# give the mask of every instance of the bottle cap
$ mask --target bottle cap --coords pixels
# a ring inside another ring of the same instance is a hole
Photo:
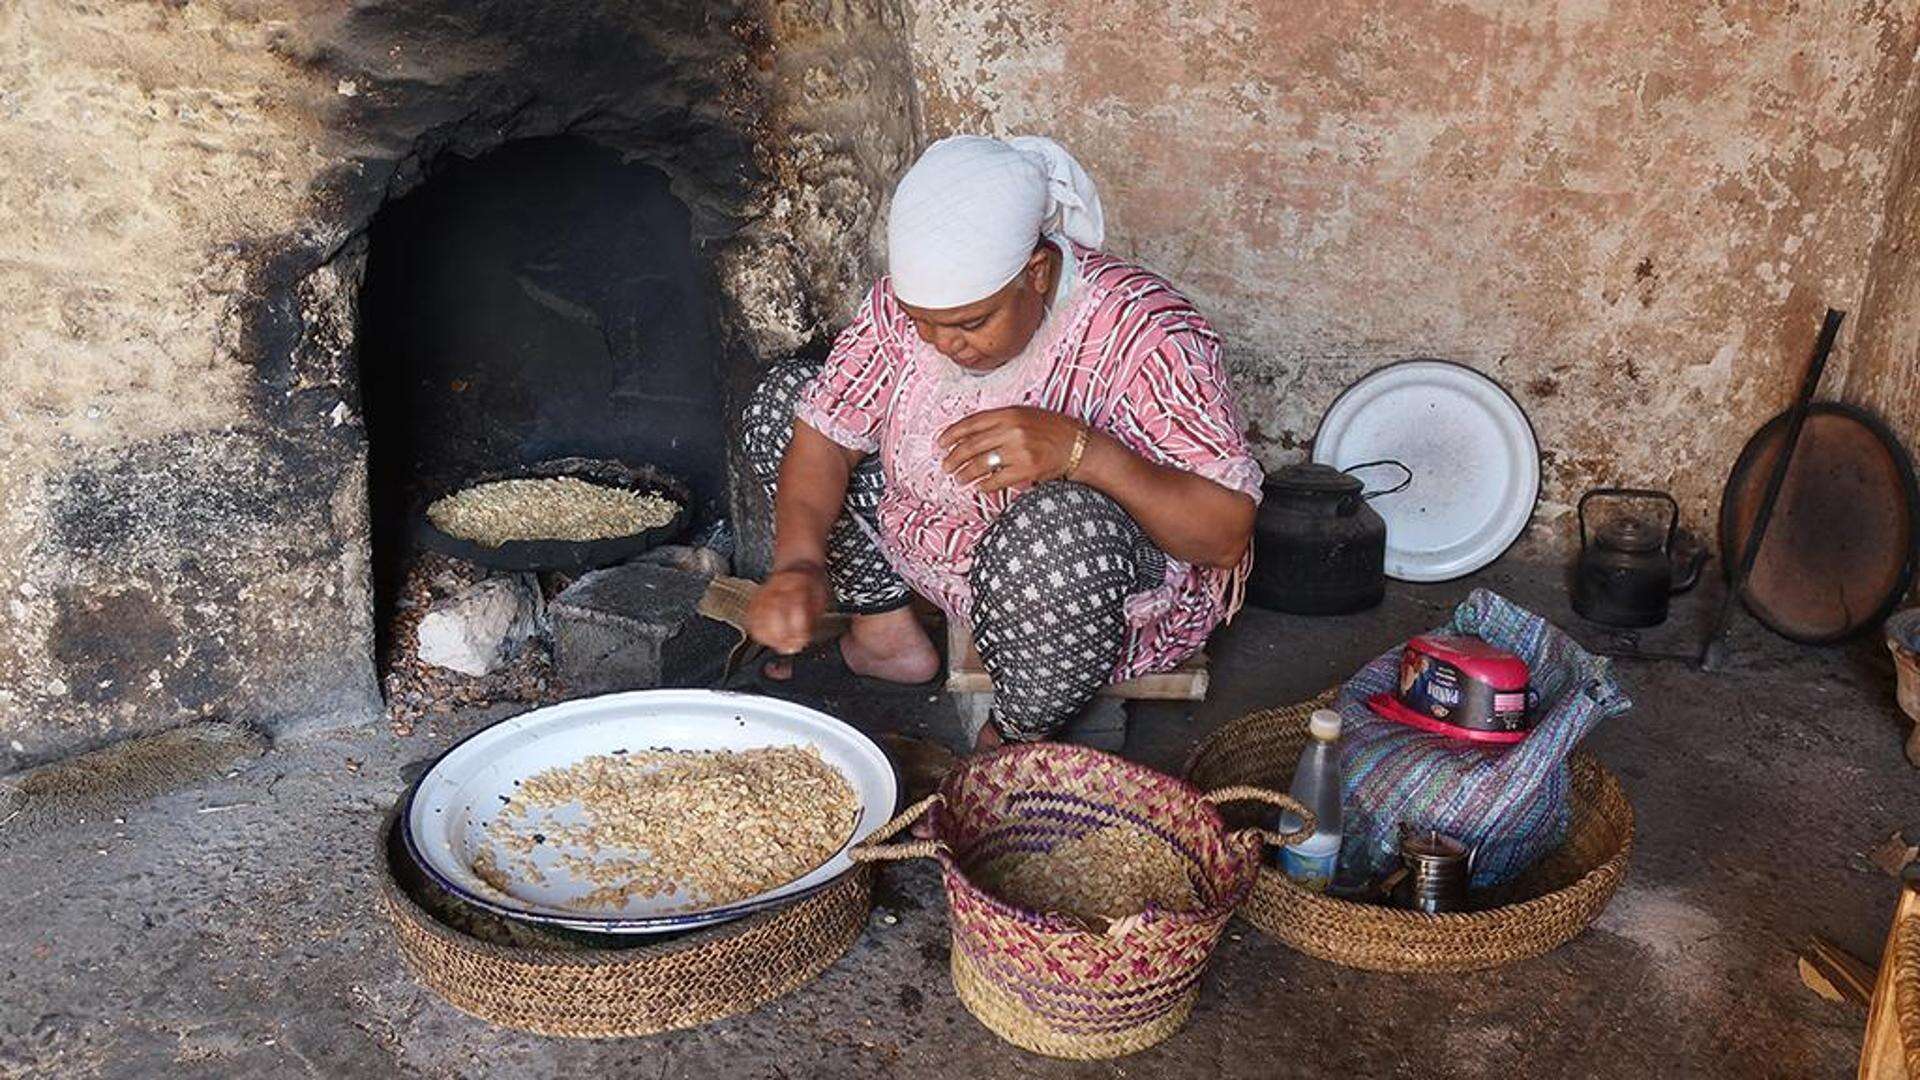
[[[1324,741],[1331,741],[1341,736],[1342,720],[1339,713],[1328,709],[1322,709],[1312,712],[1309,728],[1312,737]]]

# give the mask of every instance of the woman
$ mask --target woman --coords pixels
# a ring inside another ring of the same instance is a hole
[[[854,672],[911,684],[936,675],[938,655],[907,605],[916,590],[970,627],[996,691],[991,721],[978,732],[975,748],[1050,737],[1111,682],[1172,668],[1193,654],[1238,605],[1262,475],[1246,446],[1221,366],[1219,337],[1187,301],[1156,275],[1098,251],[1104,232],[1099,198],[1088,176],[1063,148],[1047,139],[955,137],[931,146],[898,184],[888,220],[889,277],[876,284],[823,363],[776,366],[749,405],[747,454],[775,494],[774,570],[748,610],[751,636],[784,655],[804,649],[831,599],[855,617],[840,649]]]

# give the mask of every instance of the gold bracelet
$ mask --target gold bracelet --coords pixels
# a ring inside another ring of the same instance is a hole
[[[1089,437],[1089,428],[1083,424],[1079,428],[1064,471],[1062,475],[1063,480],[1071,479],[1081,462],[1086,449]]]

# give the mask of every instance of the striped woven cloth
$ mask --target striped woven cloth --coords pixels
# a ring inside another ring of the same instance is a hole
[[[1487,589],[1477,589],[1456,609],[1451,623],[1436,632],[1471,635],[1518,655],[1529,664],[1531,682],[1538,695],[1535,727],[1522,743],[1491,748],[1418,730],[1377,716],[1364,702],[1375,693],[1394,689],[1402,652],[1399,646],[1373,660],[1342,687],[1336,704],[1343,717],[1343,863],[1375,869],[1388,865],[1398,846],[1400,824],[1436,829],[1477,848],[1472,885],[1481,889],[1511,880],[1564,840],[1569,825],[1567,757],[1578,742],[1601,721],[1626,711],[1632,704],[1611,674],[1609,661],[1591,654],[1551,623]]]

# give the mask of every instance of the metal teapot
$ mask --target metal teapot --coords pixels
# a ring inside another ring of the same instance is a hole
[[[1575,611],[1593,622],[1622,627],[1651,627],[1666,621],[1670,597],[1695,585],[1707,553],[1701,548],[1681,568],[1675,565],[1673,547],[1679,520],[1678,503],[1666,492],[1651,489],[1595,488],[1583,495],[1577,509],[1582,544],[1576,567],[1572,601]],[[1658,522],[1630,516],[1619,517],[1596,529],[1590,542],[1584,513],[1589,501],[1598,498],[1662,500],[1670,507],[1664,531]]]
[[[1328,615],[1360,611],[1378,604],[1385,596],[1384,564],[1387,528],[1384,519],[1366,503],[1371,499],[1403,489],[1412,481],[1411,469],[1396,461],[1375,461],[1339,469],[1323,464],[1295,464],[1279,470],[1267,481],[1254,532],[1255,559],[1248,587],[1248,599],[1258,606],[1295,614]],[[1398,486],[1368,492],[1362,480],[1349,473],[1379,465],[1392,465],[1406,474]]]

